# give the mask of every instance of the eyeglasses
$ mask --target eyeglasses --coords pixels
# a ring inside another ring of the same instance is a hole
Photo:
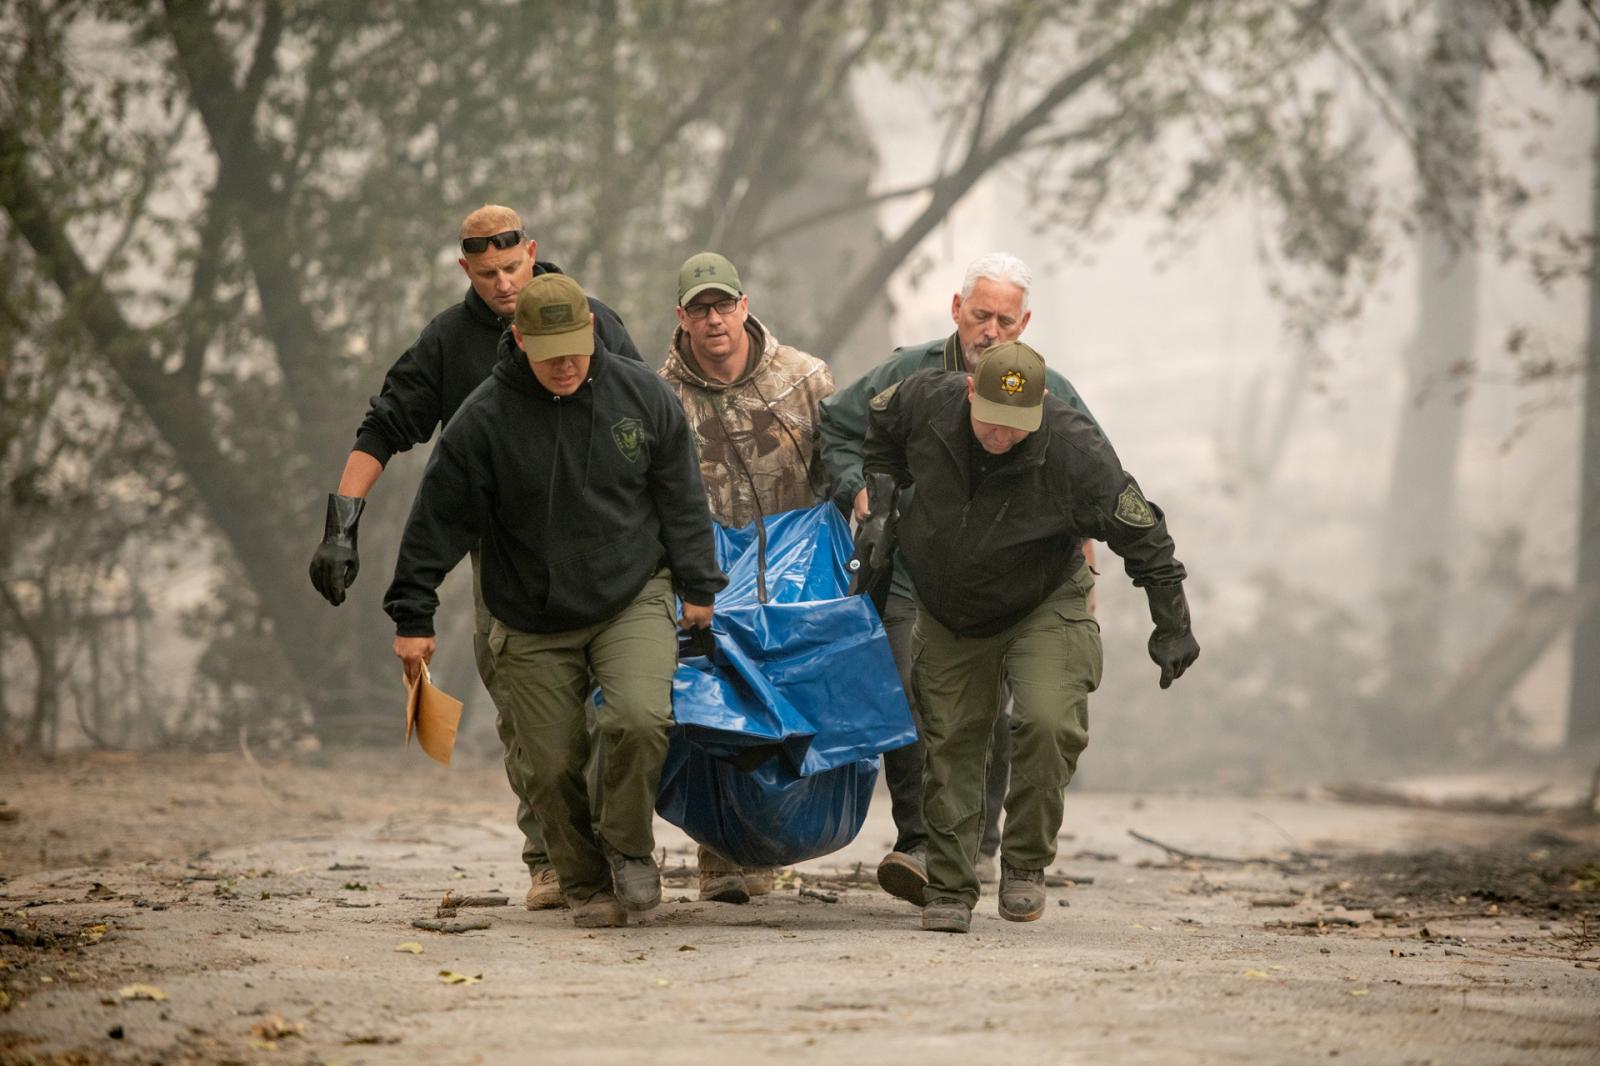
[[[685,306],[684,310],[687,316],[693,319],[702,319],[707,317],[708,312],[714,309],[719,316],[729,316],[737,309],[740,297],[730,297],[707,303],[696,303]]]
[[[460,242],[463,252],[470,254],[481,253],[491,246],[501,250],[515,246],[523,241],[525,232],[521,229],[514,229],[486,236],[463,237]]]

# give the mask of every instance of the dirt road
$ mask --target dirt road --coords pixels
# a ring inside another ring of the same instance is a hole
[[[686,879],[670,880],[662,908],[624,931],[580,932],[562,912],[526,913],[508,792],[493,764],[437,769],[408,756],[263,767],[238,759],[83,759],[7,771],[0,829],[0,1063],[516,1063],[546,1060],[698,1063],[753,1057],[824,1061],[1183,1063],[1600,1063],[1600,836],[1594,826],[1523,816],[1455,815],[1292,799],[1071,794],[1056,870],[1077,883],[1055,888],[1044,920],[1024,926],[1001,921],[987,896],[967,937],[921,933],[916,911],[864,883],[892,834],[883,802],[849,850],[798,867],[775,895],[741,906],[696,903]],[[505,893],[511,905],[459,911],[491,922],[487,930],[448,935],[414,929],[446,893]],[[670,867],[693,861],[687,840],[658,821]],[[1129,830],[1214,859],[1184,861],[1129,836]]]

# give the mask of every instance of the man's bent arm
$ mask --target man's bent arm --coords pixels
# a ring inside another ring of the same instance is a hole
[[[437,589],[446,575],[483,536],[482,519],[488,512],[487,491],[478,474],[486,464],[460,454],[447,437],[436,446],[412,506],[399,549],[394,576],[384,598],[384,608],[396,624],[398,637],[430,637],[434,635],[433,617],[438,605]]]
[[[384,465],[369,453],[358,449],[350,453],[338,484],[337,494],[345,497],[365,498],[384,470]]]

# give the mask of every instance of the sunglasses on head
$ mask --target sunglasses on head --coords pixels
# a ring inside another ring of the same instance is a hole
[[[474,236],[461,238],[462,251],[468,254],[481,253],[491,246],[501,250],[515,246],[523,241],[525,232],[521,229],[514,229],[486,236]]]

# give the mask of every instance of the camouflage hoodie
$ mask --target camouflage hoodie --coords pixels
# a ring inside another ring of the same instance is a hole
[[[835,391],[834,377],[825,363],[792,347],[782,345],[752,314],[745,323],[754,356],[744,375],[731,384],[712,380],[699,370],[682,327],[676,328],[661,374],[680,400],[687,414],[712,515],[721,524],[734,528],[752,523],[758,515],[810,507],[824,498],[825,484],[818,441],[820,401]]]

